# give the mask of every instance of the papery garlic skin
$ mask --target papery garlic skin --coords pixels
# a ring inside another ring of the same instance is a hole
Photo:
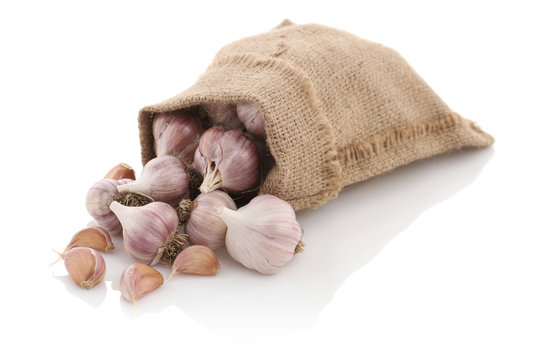
[[[110,205],[110,209],[115,213],[121,223],[123,230],[123,244],[126,251],[135,260],[145,264],[152,265],[158,263],[165,248],[172,239],[176,232],[178,225],[178,217],[175,209],[165,203],[159,202],[155,202],[139,207],[126,207],[115,201]]]
[[[178,111],[158,113],[153,120],[153,131],[155,152],[157,157],[168,155],[176,156],[181,160],[192,162],[194,152],[198,145],[198,141],[203,129],[201,122],[193,116],[184,112]]]
[[[76,247],[88,247],[98,251],[110,252],[115,248],[110,236],[108,232],[103,228],[99,226],[90,226],[86,228],[81,230],[74,235],[69,243],[64,250],[64,253]]]
[[[223,127],[228,130],[235,129],[240,129],[244,126],[238,118],[235,104],[213,103],[204,103],[203,106],[206,110],[211,119],[211,120],[214,125]]]
[[[191,243],[206,246],[213,250],[217,249],[225,244],[225,235],[227,230],[227,226],[218,214],[218,209],[223,206],[229,209],[236,210],[236,206],[233,199],[227,194],[221,191],[217,190],[206,194],[202,193],[193,201],[193,207],[185,226],[185,231],[188,235]]]
[[[226,248],[231,257],[246,267],[264,274],[274,274],[283,268],[293,257],[297,246],[301,240],[302,230],[296,218],[293,208],[286,202],[272,195],[258,195],[250,203],[236,211],[231,210],[224,207],[220,209],[220,216],[227,225],[226,242]]]
[[[200,139],[199,146],[195,153],[193,166],[204,176],[203,182],[200,188],[202,193],[206,193],[222,188],[229,192],[242,192],[253,188],[258,184],[260,177],[259,157],[256,146],[239,130],[226,130],[221,127],[213,127],[204,132]]]
[[[216,275],[220,269],[220,266],[217,258],[214,252],[208,247],[200,245],[193,245],[180,252],[172,265],[172,271],[167,281],[173,276],[178,273],[198,275],[208,276],[209,275]]]
[[[144,167],[138,180],[118,186],[117,189],[120,192],[142,193],[150,197],[155,201],[168,203],[172,206],[176,206],[188,194],[189,180],[185,168],[181,160],[173,156],[168,155],[151,159]]]
[[[252,103],[239,103],[236,107],[237,115],[239,119],[243,124],[248,132],[261,139],[263,139],[266,137],[265,126],[264,118],[262,113],[259,109],[256,104]]]
[[[104,259],[99,253],[92,249],[87,247],[76,247],[60,255],[64,262],[66,269],[73,281],[83,288],[89,289],[91,288],[103,280],[106,271],[106,267]]]
[[[136,303],[137,300],[158,288],[164,283],[163,277],[161,273],[155,269],[145,264],[135,263],[126,268],[121,275],[120,284],[120,290],[123,297],[129,301]]]
[[[102,179],[93,184],[89,190],[86,197],[86,207],[88,212],[95,220],[98,225],[103,228],[111,235],[118,235],[122,230],[121,225],[116,216],[111,211],[109,207],[118,193],[117,186],[132,182],[134,180],[128,179],[121,179],[117,180],[111,179]]]

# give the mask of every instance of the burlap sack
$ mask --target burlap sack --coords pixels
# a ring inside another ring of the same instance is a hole
[[[152,120],[155,113],[191,107],[204,102],[238,103],[248,101],[255,102],[264,114],[266,125],[267,143],[276,163],[260,188],[260,192],[275,195],[289,202],[296,210],[307,207],[315,208],[336,197],[344,186],[367,179],[413,161],[464,147],[483,147],[491,145],[494,139],[470,121],[451,111],[447,106],[397,52],[379,44],[364,40],[346,32],[315,24],[297,25],[285,20],[280,26],[265,33],[236,41],[222,48],[204,74],[200,76],[194,85],[181,93],[156,105],[144,107],[139,114],[139,125],[143,164],[155,156],[153,148]]]

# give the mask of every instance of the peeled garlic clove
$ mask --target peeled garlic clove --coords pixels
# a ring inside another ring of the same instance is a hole
[[[220,268],[218,260],[214,252],[208,247],[200,245],[192,245],[178,254],[172,266],[172,271],[167,281],[173,276],[178,273],[201,275],[216,275]]]
[[[256,104],[252,103],[239,103],[236,107],[237,115],[239,119],[243,124],[248,132],[259,138],[263,139],[266,138],[264,117],[259,109]]]
[[[106,174],[104,178],[107,179],[119,180],[120,179],[130,179],[135,180],[136,178],[134,170],[127,164],[123,163],[120,163],[114,167]]]
[[[165,202],[175,207],[188,193],[189,180],[183,164],[177,157],[167,155],[160,157],[154,158],[145,165],[138,180],[118,186],[117,191],[122,192],[141,193],[151,197],[154,201]]]
[[[225,244],[225,235],[228,228],[218,214],[218,209],[223,206],[229,209],[236,210],[236,206],[232,198],[227,194],[221,191],[213,191],[205,194],[201,193],[193,202],[190,214],[185,226],[185,230],[192,244],[203,245],[208,247],[214,250]]]
[[[87,247],[76,247],[63,254],[59,254],[64,261],[65,267],[73,281],[82,287],[88,289],[94,286],[103,280],[105,274],[106,268],[105,262],[103,258],[99,253],[92,249]]]
[[[211,119],[213,124],[215,125],[224,127],[226,129],[241,129],[243,126],[238,118],[235,104],[211,103],[207,103],[203,105]]]
[[[259,156],[256,148],[252,141],[247,138],[240,130],[226,130],[221,127],[213,127],[204,132],[200,140],[198,149],[195,153],[193,166],[204,176],[202,185],[200,187],[201,193],[207,193],[222,188],[230,192],[241,192],[247,190],[256,186],[260,179]]]
[[[113,202],[110,206],[111,209],[118,218],[123,228],[123,244],[127,253],[137,261],[150,265],[153,265],[159,262],[164,251],[170,246],[177,246],[174,241],[185,241],[185,239],[180,239],[177,233],[178,221],[176,210],[166,203],[158,202],[154,202],[141,207],[126,207],[117,202]]]
[[[76,247],[88,247],[98,251],[102,251],[107,252],[114,250],[114,245],[111,240],[109,233],[103,228],[98,226],[91,226],[77,232],[73,237],[70,242],[65,249],[64,253]]]
[[[97,224],[105,229],[109,234],[114,235],[119,234],[122,229],[119,221],[109,208],[110,205],[118,194],[117,186],[134,181],[130,179],[121,179],[117,180],[109,179],[102,179],[93,184],[89,190],[86,197],[86,207],[88,212],[95,220]]]
[[[272,195],[261,195],[255,197],[250,203],[236,211],[231,210],[226,207],[220,208],[220,216],[227,225],[226,242],[226,248],[231,257],[246,267],[260,272],[264,274],[273,274],[282,269],[292,258],[298,245],[301,241],[302,231],[297,221],[293,208],[286,202]]]
[[[203,130],[201,122],[197,119],[189,114],[179,111],[174,111],[156,114],[153,123],[153,131],[155,152],[157,157],[168,155],[175,156],[184,161],[191,161],[195,150],[198,144],[199,138]]]
[[[164,281],[161,273],[155,269],[145,264],[135,263],[126,268],[121,275],[120,284],[120,288],[122,296],[129,301],[136,303],[137,300],[158,288],[162,285]]]

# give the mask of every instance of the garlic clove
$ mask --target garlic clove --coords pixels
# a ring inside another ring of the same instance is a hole
[[[182,161],[173,156],[167,155],[160,157],[154,158],[145,165],[138,180],[118,186],[117,191],[122,192],[141,193],[151,197],[154,201],[165,202],[173,206],[177,205],[181,199],[187,195],[189,183],[188,177]]]
[[[72,280],[80,286],[87,289],[91,288],[103,280],[106,270],[105,262],[102,256],[93,249],[86,247],[75,247],[67,252],[59,255],[64,260],[64,264]]]
[[[220,269],[220,266],[217,258],[214,252],[208,247],[200,245],[192,245],[179,253],[172,265],[172,271],[167,281],[169,281],[174,275],[178,273],[200,275],[216,275]]]
[[[261,139],[266,138],[264,117],[259,109],[256,104],[252,103],[239,103],[236,107],[237,115],[239,119],[243,124],[248,132]]]
[[[166,203],[158,202],[154,202],[141,207],[126,207],[117,202],[113,202],[110,206],[111,209],[118,218],[123,228],[123,244],[127,253],[137,261],[150,265],[154,265],[160,261],[161,257],[172,240],[179,236],[176,231],[178,226],[178,217],[175,209]]]
[[[134,170],[129,165],[124,163],[120,163],[114,167],[106,174],[104,178],[107,179],[119,180],[120,179],[130,179],[135,180],[136,178]]]
[[[139,299],[160,287],[164,282],[162,274],[155,269],[145,264],[135,263],[126,268],[121,275],[120,284],[120,288],[122,296],[129,301],[135,303]]]
[[[223,127],[228,130],[235,129],[240,129],[244,126],[238,118],[235,104],[213,103],[205,103],[203,105],[211,119],[212,123],[215,125]]]
[[[282,269],[293,257],[301,241],[302,235],[302,230],[296,219],[294,210],[288,203],[272,195],[258,195],[250,203],[236,211],[223,207],[218,210],[220,216],[227,225],[226,242],[226,248],[231,257],[246,267],[264,274],[273,274]]]
[[[204,194],[200,194],[192,203],[191,211],[185,226],[185,230],[189,237],[192,244],[203,245],[208,247],[213,250],[217,249],[225,244],[225,236],[227,229],[226,225],[218,214],[218,209],[223,206],[229,209],[236,210],[236,205],[232,198],[224,192],[218,190]]]
[[[200,140],[198,149],[195,153],[193,165],[204,177],[200,190],[203,194],[222,188],[227,191],[235,193],[248,190],[256,186],[260,179],[259,157],[256,146],[239,130],[226,130],[221,127],[215,127],[209,129],[203,133]]]
[[[193,116],[181,111],[174,111],[156,114],[153,123],[153,131],[155,152],[157,157],[161,157],[167,155],[175,156],[184,161],[191,161],[193,158],[193,154],[198,144],[199,138],[203,131],[202,123]]]
[[[64,250],[64,253],[76,247],[88,247],[98,251],[108,252],[114,250],[114,245],[108,232],[104,228],[97,226],[91,226],[81,230],[74,235],[70,242]]]
[[[117,180],[109,179],[102,179],[93,184],[89,190],[86,197],[86,207],[88,212],[95,220],[98,225],[106,230],[111,235],[115,235],[120,233],[122,229],[119,221],[109,208],[110,205],[118,194],[116,186],[134,181],[130,179],[121,179]]]

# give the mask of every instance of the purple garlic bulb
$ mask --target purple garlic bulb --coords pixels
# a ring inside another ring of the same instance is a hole
[[[204,177],[200,190],[203,194],[221,188],[228,192],[236,193],[252,189],[258,185],[260,178],[259,156],[256,147],[253,142],[246,137],[240,130],[226,130],[221,127],[213,127],[204,132],[201,138],[194,157],[194,166]]]
[[[128,179],[122,179],[118,180],[108,179],[102,179],[93,184],[89,190],[86,197],[86,206],[87,210],[99,226],[103,228],[111,235],[116,235],[121,233],[122,229],[121,225],[115,214],[111,211],[109,207],[118,193],[117,186],[130,183],[134,180]]]
[[[200,121],[191,115],[180,111],[171,111],[157,114],[153,122],[153,131],[155,152],[157,157],[168,155],[176,156],[181,160],[189,162],[193,161],[193,155],[198,145],[199,138],[203,131],[202,125]]]
[[[262,139],[266,138],[264,117],[259,109],[256,104],[252,103],[239,103],[236,107],[237,114],[238,118],[243,124],[248,132],[252,134],[256,137]]]
[[[222,206],[236,211],[236,206],[233,200],[229,195],[222,191],[213,191],[208,193],[202,193],[191,203],[192,208],[188,219],[185,225],[185,232],[189,235],[189,239],[192,244],[203,245],[213,250],[217,249],[225,244],[225,235],[227,230],[227,226],[216,211]]]
[[[120,192],[141,193],[150,197],[155,201],[168,203],[172,206],[177,206],[182,199],[188,195],[189,179],[182,161],[176,157],[169,155],[153,158],[144,167],[138,179],[132,182],[121,185],[116,188]]]
[[[115,201],[110,206],[110,208],[118,218],[122,225],[123,231],[123,242],[126,252],[137,261],[149,265],[153,265],[159,262],[164,252],[169,244],[175,237],[177,233],[178,221],[176,210],[166,203],[159,202],[155,202],[139,207],[126,207]]]

